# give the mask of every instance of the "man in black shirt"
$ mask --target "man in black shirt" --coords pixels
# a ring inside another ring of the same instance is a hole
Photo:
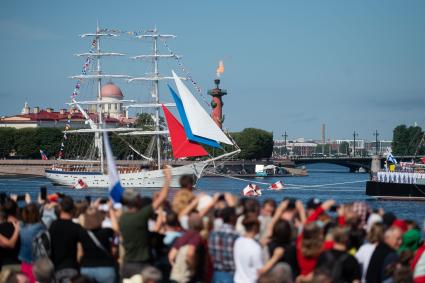
[[[346,248],[349,238],[348,232],[346,229],[337,227],[333,231],[333,241],[334,239],[333,249],[328,251],[322,252],[318,259],[316,267],[315,273],[326,273],[332,278],[332,282],[338,283],[343,282],[356,282],[360,283],[361,277],[361,272],[359,264],[355,257],[351,255],[346,252]]]
[[[59,219],[54,221],[49,229],[51,240],[51,259],[54,265],[56,278],[59,283],[65,282],[69,282],[69,279],[79,273],[79,267],[77,261],[77,245],[80,241],[81,229],[82,229],[80,225],[73,222],[72,220],[75,208],[73,200],[69,197],[64,196],[60,204],[60,212]]]

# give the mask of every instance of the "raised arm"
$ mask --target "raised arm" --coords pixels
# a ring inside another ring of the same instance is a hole
[[[110,199],[108,203],[109,209],[109,214],[111,222],[111,227],[114,232],[119,233],[120,233],[120,230],[118,221],[116,213],[113,206],[113,201],[111,200]]]
[[[159,206],[161,206],[166,199],[168,195],[169,191],[169,188],[171,180],[171,167],[167,165],[163,170],[163,172],[165,179],[164,184],[157,198],[153,201],[152,206],[155,211]]]
[[[265,234],[263,239],[261,239],[262,244],[266,244],[271,237],[273,233],[273,230],[275,225],[279,220],[281,216],[286,209],[288,205],[289,201],[287,200],[285,200],[281,202],[279,206],[276,210],[273,216],[272,220],[270,224],[267,228],[266,234]]]

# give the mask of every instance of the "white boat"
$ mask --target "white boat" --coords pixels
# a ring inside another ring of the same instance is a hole
[[[121,183],[124,187],[143,188],[147,187],[154,188],[163,186],[164,177],[161,167],[162,167],[164,136],[169,136],[168,140],[171,146],[174,159],[193,157],[201,157],[201,159],[185,165],[172,168],[172,187],[179,187],[179,178],[184,175],[192,175],[196,181],[200,178],[205,167],[212,162],[229,158],[241,151],[232,140],[214,121],[182,81],[185,77],[178,77],[173,70],[171,76],[160,76],[158,69],[158,59],[179,57],[172,52],[168,54],[158,54],[158,41],[165,41],[176,36],[159,34],[156,29],[134,37],[144,40],[151,40],[153,44],[153,54],[135,56],[134,59],[148,58],[152,60],[153,66],[152,76],[142,77],[132,77],[125,75],[106,75],[100,69],[100,60],[105,56],[121,56],[125,54],[101,51],[98,43],[102,38],[120,36],[119,31],[102,29],[98,27],[95,33],[82,34],[83,38],[88,37],[92,38],[95,49],[88,53],[80,54],[97,61],[97,67],[92,74],[83,73],[82,75],[71,77],[80,80],[93,80],[97,82],[97,99],[93,101],[77,101],[77,97],[73,95],[71,105],[76,107],[86,120],[90,128],[63,131],[65,135],[94,134],[93,147],[95,160],[86,163],[78,157],[70,165],[56,164],[50,169],[45,170],[45,176],[54,184],[75,187],[75,184],[83,182],[89,188],[109,188],[109,179],[105,169],[102,135],[105,132],[117,134],[122,137],[129,136],[152,137],[151,147],[156,144],[156,152],[155,157],[146,155],[139,152],[136,147],[128,143],[128,147],[137,155],[151,163],[150,169],[139,166],[123,166],[119,167]],[[155,124],[154,129],[148,130],[141,128],[122,127],[116,128],[107,128],[102,112],[105,102],[101,98],[102,78],[126,79],[130,82],[145,81],[152,82],[151,101],[139,104],[134,101],[119,100],[118,103],[133,103],[123,107],[141,109],[154,108],[153,120]],[[159,82],[163,80],[171,80],[175,82],[177,93],[169,86],[171,95],[176,103],[161,103],[158,88]],[[206,145],[222,149],[223,153],[218,156],[210,156],[202,145]],[[87,105],[96,107],[98,117],[94,120],[81,105]],[[168,109],[168,107],[177,107],[181,122],[178,121]],[[226,152],[220,144],[222,143],[232,146],[232,151]],[[164,112],[166,126],[160,122]]]
[[[242,193],[243,195],[248,197],[255,196],[261,196],[262,194],[261,189],[258,185],[254,184],[249,184],[243,189]]]

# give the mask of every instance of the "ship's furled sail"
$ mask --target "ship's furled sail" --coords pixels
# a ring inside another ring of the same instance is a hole
[[[180,123],[164,105],[161,106],[164,112],[166,121],[169,129],[170,136],[173,153],[174,158],[194,157],[201,156],[205,156],[209,153],[200,145],[194,142],[190,141],[186,135],[183,127]]]
[[[175,73],[176,72],[172,71],[173,77],[177,87],[183,106],[191,131],[195,136],[206,138],[214,141],[221,142],[226,144],[233,145],[233,143],[224,133],[211,118],[209,115]]]
[[[182,101],[172,88],[168,85],[170,91],[176,104],[176,106],[178,110],[182,124],[183,124],[186,135],[189,140],[195,142],[207,145],[216,148],[221,148],[220,144],[214,140],[209,139],[197,136],[194,135],[191,130],[183,105]]]

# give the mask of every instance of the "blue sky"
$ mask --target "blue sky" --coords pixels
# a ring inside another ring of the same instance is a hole
[[[19,113],[25,100],[32,106],[63,108],[76,83],[67,76],[80,73],[84,59],[71,56],[76,53],[89,51],[90,41],[79,39],[78,34],[94,31],[98,19],[101,26],[126,30],[142,30],[156,26],[164,33],[172,33],[179,36],[168,43],[176,53],[183,55],[183,62],[204,91],[211,87],[218,61],[223,58],[225,66],[222,85],[230,94],[224,98],[225,126],[234,132],[250,126],[273,131],[278,138],[286,130],[290,138],[302,137],[320,138],[322,122],[326,124],[328,138],[350,138],[355,129],[359,134],[359,138],[374,139],[372,134],[377,128],[383,138],[391,138],[393,128],[400,123],[425,125],[425,1],[419,0],[352,1],[336,0],[306,1],[49,1],[2,0],[0,4],[0,78],[2,87],[0,91],[0,116]],[[142,74],[149,69],[146,64],[124,58],[107,60],[103,66],[104,72],[135,75]],[[149,52],[149,45],[127,37],[102,43],[102,48],[134,55]],[[148,96],[148,86],[114,81],[121,86],[126,98],[142,99]],[[172,68],[179,72],[179,67],[173,62],[161,64],[164,74],[169,74]],[[82,98],[89,99],[93,85],[87,84],[83,89]],[[163,98],[170,99],[165,87],[161,87]]]

